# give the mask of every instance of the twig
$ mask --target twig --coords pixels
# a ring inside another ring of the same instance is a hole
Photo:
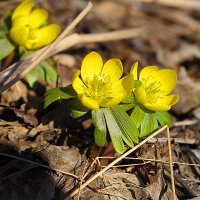
[[[176,200],[175,185],[173,171],[172,156],[171,151],[172,153],[171,148],[171,143],[170,138],[169,127],[167,127],[167,131],[168,143],[169,157],[170,172],[171,178],[172,190],[173,196],[173,200]]]
[[[132,29],[129,29],[125,30],[115,31],[105,33],[87,34],[79,34],[75,33],[70,35],[66,37],[62,40],[52,49],[43,57],[43,60],[57,53],[70,48],[76,45],[84,44],[89,43],[104,42],[117,40],[133,38],[138,36],[142,34],[143,30],[143,28],[136,28]],[[19,62],[12,65],[0,73],[0,86],[1,84],[0,93],[2,93],[3,92],[15,83],[17,80],[13,82],[13,81],[17,76],[17,75],[21,73],[26,69],[28,65],[34,58],[39,56],[47,47],[44,48],[34,53],[25,59],[24,62]],[[27,73],[27,70],[26,72],[23,73]]]
[[[127,0],[125,1],[129,3],[138,2],[151,3],[160,4],[164,6],[168,6],[178,8],[189,10],[200,10],[200,2],[196,0]]]
[[[85,175],[84,177],[86,171],[88,167],[88,160],[87,160],[84,167],[81,178],[80,179],[80,184],[81,186],[84,180]],[[78,194],[78,198],[77,199],[79,200],[80,199],[81,191],[79,191]]]
[[[1,93],[12,86],[14,84],[21,79],[31,70],[38,64],[47,57],[48,57],[49,52],[53,50],[58,43],[72,31],[78,24],[88,13],[91,10],[92,6],[91,2],[89,2],[87,6],[84,9],[74,20],[58,37],[56,40],[47,47],[43,49],[40,52],[40,54],[34,57],[32,57],[32,60],[24,60],[23,62],[25,65],[25,67],[21,73],[18,72],[16,76],[10,81],[5,85],[0,88],[0,93]],[[20,61],[17,65],[17,69],[19,67]]]
[[[90,43],[105,42],[119,40],[133,38],[139,36],[143,33],[144,29],[145,28],[134,28],[130,29],[122,30],[108,32],[102,33],[84,34],[79,34],[75,33],[63,39],[55,48],[51,54],[52,55],[69,48],[78,44],[85,44]]]
[[[62,170],[51,167],[41,164],[38,163],[30,160],[24,159],[19,157],[4,153],[0,153],[1,156],[4,156],[12,158],[23,161],[29,163],[36,165],[36,166],[45,168],[51,170],[55,170],[53,171],[59,172],[66,175],[70,176],[78,180],[80,180],[79,177],[76,176],[76,175],[66,172]]]
[[[199,121],[198,119],[194,119],[192,120],[187,120],[175,122],[174,124],[175,128],[177,126],[189,126],[194,125],[200,122]]]
[[[86,181],[85,183],[75,190],[69,195],[69,199],[70,198],[74,197],[78,192],[82,190],[87,186],[93,181],[100,176],[109,169],[120,161],[127,156],[133,152],[144,144],[152,138],[154,137],[167,128],[167,126],[165,126],[163,127],[145,139],[138,144],[134,147],[122,155],[111,163],[106,167],[96,174]],[[68,199],[68,197],[66,198],[64,199],[66,200]]]
[[[195,144],[199,142],[200,141],[195,140],[197,139],[192,139],[178,138],[170,138],[171,143],[173,141],[174,143],[183,144]],[[158,142],[159,143],[164,143],[168,141],[168,138],[153,138],[147,142],[149,143],[153,143],[153,144]]]
[[[122,159],[133,160],[140,160],[145,161],[156,162],[160,162],[165,164],[169,164],[169,162],[167,161],[162,160],[158,159],[150,158],[146,158],[140,157],[142,158],[140,158],[126,157]],[[200,164],[189,163],[185,163],[181,162],[173,161],[172,164],[184,165],[189,166],[195,166],[200,167]],[[115,157],[98,157],[96,158],[103,159],[101,158],[106,159],[112,159]],[[119,167],[120,165],[116,165],[113,167],[117,167],[117,166]],[[143,165],[146,163],[140,163]],[[129,164],[130,167],[132,164]],[[100,166],[103,167],[107,167],[105,166]]]

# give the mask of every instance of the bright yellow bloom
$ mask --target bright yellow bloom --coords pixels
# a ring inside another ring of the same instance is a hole
[[[113,106],[118,104],[130,94],[133,89],[134,78],[132,74],[130,74],[122,78],[121,77],[123,72],[123,68],[122,64],[120,60],[115,58],[108,60],[103,66],[103,61],[101,56],[95,52],[90,52],[84,59],[82,63],[81,70],[76,71],[73,78],[72,85],[75,91],[76,91],[81,102],[84,106],[90,109],[98,109],[101,107],[108,107]]]
[[[37,49],[47,45],[50,43],[59,35],[60,31],[60,26],[56,24],[53,24],[47,25],[48,14],[45,10],[41,9],[35,9],[32,11],[33,6],[34,8],[34,0],[24,0],[14,11],[12,15],[12,26],[10,30],[9,34],[11,38],[17,45],[21,45],[26,47],[28,49]]]
[[[179,96],[177,95],[168,95],[174,88],[176,84],[177,80],[177,76],[175,72],[173,70],[167,69],[157,70],[159,69],[155,66],[148,66],[142,69],[138,78],[137,72],[138,68],[138,63],[136,63],[131,67],[131,72],[134,76],[135,82],[135,87],[134,92],[136,99],[137,102],[141,104],[148,109],[154,111],[165,111],[170,110],[172,105],[173,105],[178,102]]]

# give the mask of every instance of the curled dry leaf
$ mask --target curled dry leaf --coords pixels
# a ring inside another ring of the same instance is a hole
[[[77,148],[70,148],[66,146],[59,146],[51,145],[46,148],[46,149],[39,152],[38,153],[43,159],[49,163],[49,166],[54,168],[62,170],[66,172],[70,172],[74,170],[80,166],[81,160],[81,156]]]

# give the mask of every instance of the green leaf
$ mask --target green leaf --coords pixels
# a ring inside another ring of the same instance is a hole
[[[4,28],[5,26],[7,30],[11,28],[11,22],[12,12],[8,10],[9,11],[6,11],[3,17]]]
[[[39,64],[37,67],[33,69],[29,72],[28,73],[26,76],[26,79],[30,87],[33,88],[35,84],[38,80],[39,76],[44,76],[44,72],[40,66]]]
[[[168,112],[155,112],[155,115],[158,121],[161,126],[168,125],[170,128],[172,125],[172,123],[171,118]]]
[[[141,125],[140,137],[144,137],[150,134],[158,128],[158,124],[156,116],[155,117],[154,113],[145,113],[143,121]]]
[[[89,109],[82,105],[82,104],[78,98],[77,96],[74,98],[72,98],[67,101],[67,105],[68,107],[72,112],[72,116],[73,118],[77,118],[82,116],[88,112],[89,110]]]
[[[44,102],[44,108],[45,108],[54,102],[58,100],[65,99],[75,98],[77,95],[73,88],[72,89],[72,85],[67,85],[69,86],[58,88],[54,88],[49,90],[45,93]]]
[[[52,81],[56,81],[57,79],[57,73],[56,71],[51,64],[48,63],[48,61],[42,61],[40,64],[40,65],[44,71],[44,76],[42,72],[40,77],[48,83],[48,84],[52,82]]]
[[[130,104],[134,104],[135,106],[136,103],[135,98],[133,93],[132,93],[121,102],[123,103]]]
[[[5,38],[7,38],[8,31],[6,26],[0,26],[0,39]]]
[[[141,107],[137,105],[136,105],[131,114],[130,117],[134,122],[137,128],[139,128],[141,125],[143,121],[145,113],[143,109],[141,109]]]
[[[7,38],[4,38],[0,39],[0,60],[1,60],[9,55],[15,48],[15,47]]]
[[[49,84],[53,81],[56,81],[57,79],[57,73],[53,66],[48,63],[48,61],[42,61],[39,65],[29,72],[26,76],[28,83],[31,86],[29,87],[33,87],[34,85],[38,80],[40,78]],[[27,51],[23,51],[23,48],[20,48],[22,52],[24,58],[25,57],[31,52]]]
[[[134,104],[120,104],[118,105],[124,112],[125,110],[125,112],[129,110],[135,106]]]
[[[71,115],[73,118],[77,118],[81,117],[87,113],[88,112],[83,111],[73,110],[71,110]]]
[[[92,120],[95,127],[94,134],[95,143],[99,146],[104,146],[106,142],[106,131],[107,133],[106,128],[107,130],[106,125],[106,123],[104,114],[102,109],[97,109],[99,110],[92,110]]]
[[[127,113],[118,106],[112,106],[114,107],[110,107],[111,111],[112,112],[115,119],[115,120],[120,128],[120,129],[122,133],[122,137],[125,142],[131,147],[133,147],[133,140],[136,144],[137,143],[139,142],[138,138],[139,134],[138,130],[135,125],[133,120],[131,119]]]
[[[124,145],[122,138],[122,134],[120,129],[116,122],[114,117],[110,109],[108,108],[102,108],[106,121],[106,122],[109,132],[112,142],[113,146],[116,151],[117,152],[122,154],[124,151],[125,150]]]
[[[142,86],[142,82],[139,80],[135,80],[134,83],[134,88],[138,88]]]
[[[118,105],[122,110],[127,111],[134,107],[136,104],[135,99],[133,93],[132,93]]]

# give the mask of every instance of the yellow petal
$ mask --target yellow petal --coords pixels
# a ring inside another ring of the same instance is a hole
[[[29,24],[31,28],[38,28],[43,25],[44,25],[48,18],[48,14],[46,10],[40,9],[37,9],[33,10],[33,11],[30,16],[30,20]]]
[[[179,99],[179,95],[168,95],[170,96],[166,96],[161,99],[158,103],[163,104],[170,105],[171,106],[177,103]]]
[[[144,106],[148,109],[152,111],[159,111],[157,112],[162,111],[167,111],[171,109],[171,106],[163,104],[153,104],[145,103]]]
[[[130,70],[130,73],[133,74],[134,78],[134,80],[138,80],[138,62],[135,62],[132,66]]]
[[[115,81],[119,80],[122,75],[123,71],[123,67],[121,61],[118,59],[114,59],[116,58],[112,59],[111,59],[106,62],[103,67],[101,75],[103,77],[109,76],[111,82],[115,82]]]
[[[128,96],[132,91],[134,82],[134,78],[132,74],[128,74],[128,75],[119,80],[115,82],[113,82],[112,95],[111,93],[110,98],[105,98],[100,102],[100,106],[102,107],[106,107],[113,106],[118,104]]]
[[[95,75],[99,76],[102,70],[103,65],[103,61],[101,56],[96,52],[92,52],[85,56],[85,57],[82,63],[81,70],[81,76],[84,82],[86,83],[88,78],[93,78],[94,74]]]
[[[78,93],[76,94],[83,94],[85,89],[86,89],[85,85],[84,84],[80,78],[79,79],[80,71],[81,70],[77,70],[74,75],[72,81],[72,85],[73,89]]]
[[[137,101],[142,104],[145,104],[147,100],[146,92],[145,91],[143,87],[138,87],[140,88],[136,88],[134,91],[135,96]]]
[[[150,110],[155,111],[166,111],[170,110],[172,105],[173,105],[178,102],[179,96],[177,95],[168,95],[170,96],[165,96],[159,101],[154,104],[150,104],[147,102],[143,105]]]
[[[157,71],[155,74],[156,81],[157,79],[161,84],[160,88],[163,92],[166,95],[170,93],[174,88],[176,84],[177,80],[177,76],[175,72],[173,70],[168,69],[164,69]]]
[[[25,27],[21,26],[19,26],[11,28],[10,32],[9,33],[10,37],[16,44],[21,45],[25,45],[26,42],[28,38],[29,33],[29,29]]]
[[[95,110],[100,108],[98,101],[98,100],[91,97],[88,97],[84,95],[78,95],[79,99],[84,106],[90,109]]]
[[[16,17],[21,16],[28,16],[30,13],[34,5],[34,0],[26,0],[22,2],[14,11],[12,15],[12,19],[13,21]]]
[[[56,24],[52,24],[45,26],[39,29],[33,29],[30,34],[29,40],[27,41],[26,46],[29,49],[37,49],[47,45],[53,41],[59,35],[60,31],[60,26]]]
[[[141,71],[140,73],[139,80],[142,81],[144,79],[149,78],[147,77],[151,76],[155,74],[156,71],[157,73],[158,68],[155,66],[146,66],[148,67],[144,67]]]
[[[12,27],[17,26],[28,26],[29,24],[29,17],[25,16],[19,16],[15,18],[12,22]]]

